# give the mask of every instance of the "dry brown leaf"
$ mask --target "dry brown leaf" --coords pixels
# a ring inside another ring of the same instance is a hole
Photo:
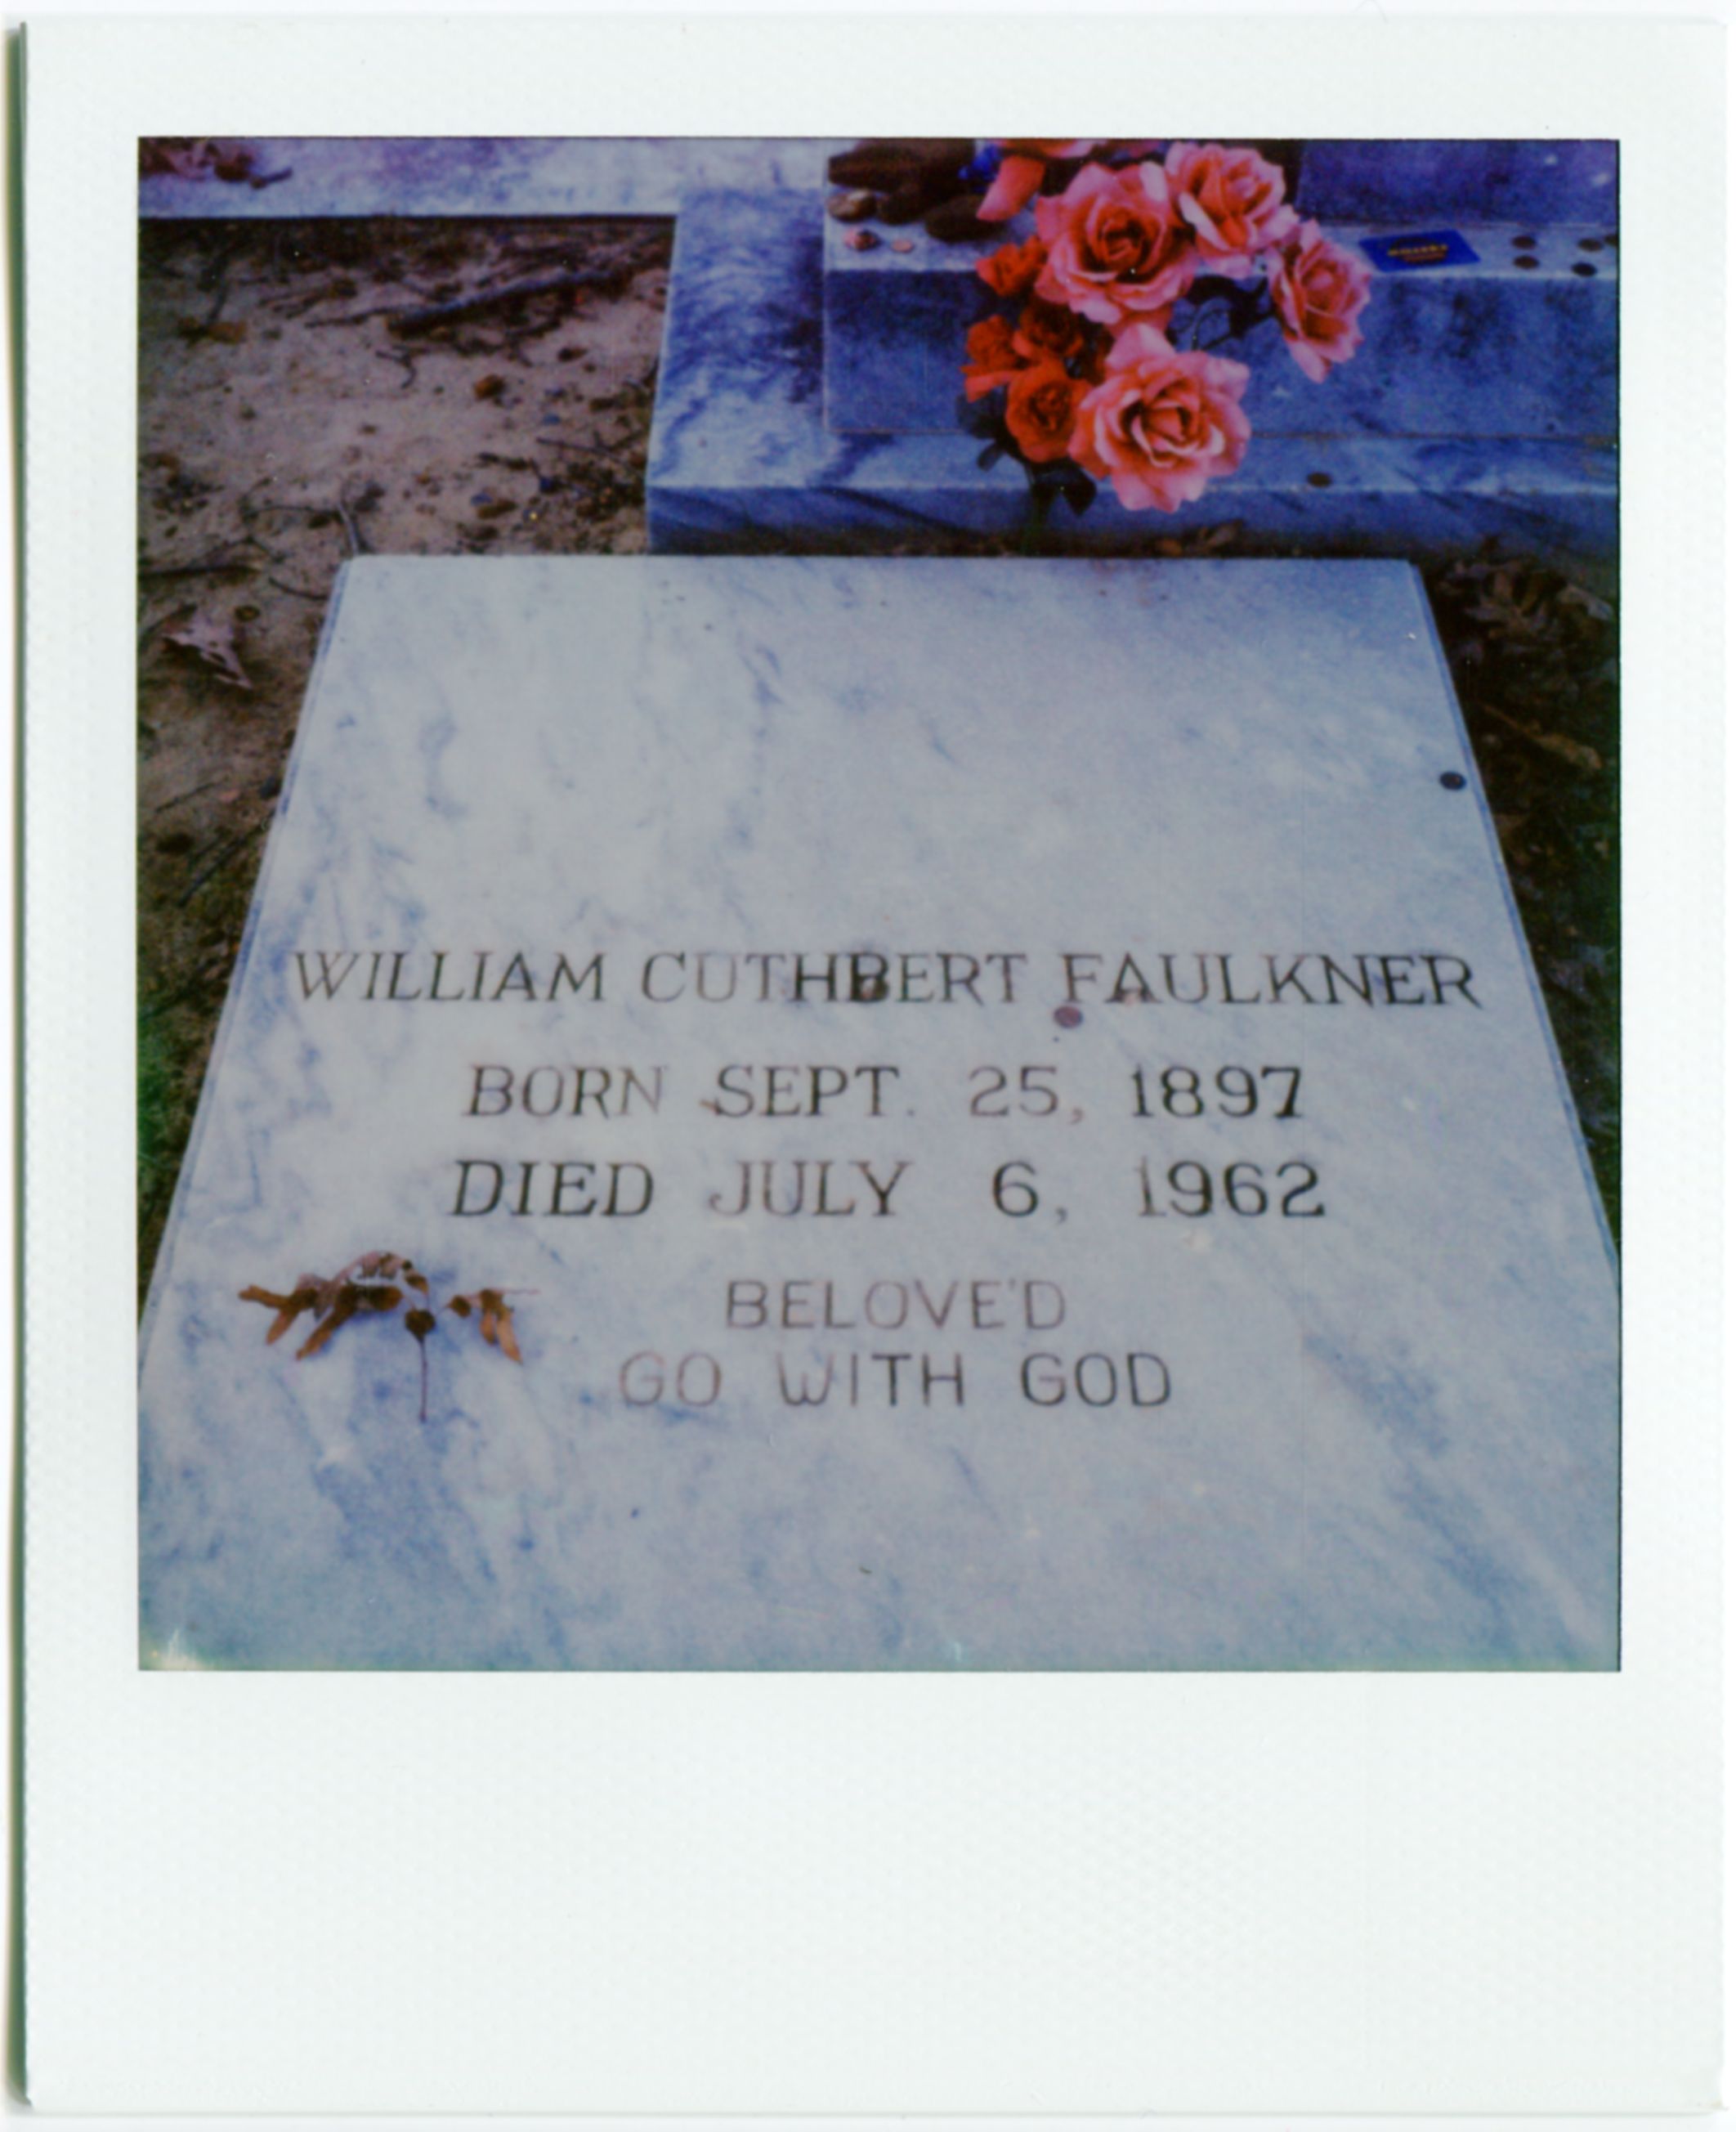
[[[303,1311],[314,1308],[317,1300],[317,1290],[313,1285],[300,1285],[290,1295],[281,1295],[254,1284],[240,1292],[240,1299],[258,1302],[275,1309],[278,1313],[267,1333],[266,1344],[273,1344],[287,1331]]]
[[[1599,771],[1603,766],[1602,756],[1590,746],[1558,733],[1537,732],[1532,736],[1539,745],[1588,772]]]
[[[1614,609],[1611,606],[1575,584],[1569,583],[1563,586],[1556,596],[1559,604],[1581,608],[1590,618],[1601,622],[1608,622],[1613,618]]]
[[[252,684],[241,663],[235,640],[235,624],[232,619],[196,614],[175,627],[164,630],[164,640],[194,652],[210,667],[220,679],[242,689],[251,690]]]
[[[305,1359],[319,1352],[330,1339],[338,1329],[354,1314],[358,1305],[359,1291],[346,1285],[339,1291],[328,1314],[324,1317],[308,1339],[297,1352],[296,1360]]]

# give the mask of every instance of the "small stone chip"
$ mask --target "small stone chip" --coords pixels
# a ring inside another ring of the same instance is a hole
[[[865,252],[878,247],[881,241],[876,233],[866,228],[856,228],[847,232],[843,241],[851,249]]]
[[[506,388],[506,382],[504,377],[496,373],[488,373],[475,381],[472,387],[474,396],[480,400],[490,400],[500,398]]]
[[[862,221],[875,212],[878,201],[878,195],[872,190],[842,190],[832,194],[827,202],[827,211],[832,218],[842,222],[852,223]]]
[[[907,238],[894,238],[890,241],[890,249],[896,253],[905,254],[912,252],[915,248],[914,241]]]

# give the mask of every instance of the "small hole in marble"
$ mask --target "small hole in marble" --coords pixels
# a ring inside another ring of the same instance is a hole
[[[1604,248],[1604,239],[1594,237],[1579,240],[1579,249],[1588,252],[1597,252]]]
[[[1450,790],[1461,790],[1465,786],[1466,780],[1464,775],[1457,771],[1451,771],[1440,775],[1439,783],[1445,788]]]
[[[1054,1009],[1053,1019],[1058,1026],[1067,1029],[1077,1028],[1082,1023],[1083,1016],[1081,1009],[1076,1005],[1065,1004]]]
[[[1518,255],[1513,262],[1517,268],[1527,271],[1536,269],[1540,262],[1534,255]]]
[[[1573,263],[1571,271],[1575,276],[1581,277],[1591,277],[1595,276],[1598,271],[1595,264],[1584,261]]]
[[[1333,477],[1327,472],[1310,472],[1306,478],[1308,485],[1319,488],[1325,488],[1332,485]]]
[[[1535,247],[1537,241],[1534,234],[1517,234],[1510,240],[1515,248],[1527,248]]]

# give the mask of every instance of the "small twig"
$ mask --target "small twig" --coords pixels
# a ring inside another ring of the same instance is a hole
[[[599,440],[584,441],[550,437],[532,439],[533,444],[548,446],[583,455],[598,454],[609,459],[631,473],[636,473],[641,471],[632,458],[618,448],[610,446]]]
[[[400,336],[423,333],[496,309],[520,304],[539,296],[574,293],[588,289],[623,286],[636,270],[626,261],[618,261],[607,266],[524,279],[442,304],[395,310],[389,318],[389,331]]]
[[[219,557],[214,555],[185,564],[141,565],[137,573],[141,579],[164,579],[252,570],[258,566],[247,559]]]
[[[404,376],[400,390],[410,389],[416,382],[416,354],[410,350],[396,348],[375,350],[377,358],[397,363],[403,369]]]
[[[262,821],[256,824],[228,843],[198,874],[177,900],[177,908],[185,908],[194,895],[218,873],[228,866],[267,825]]]
[[[340,493],[336,508],[348,541],[352,556],[358,556],[368,551],[343,495]]]
[[[220,781],[219,778],[213,777],[153,807],[151,811],[153,815],[167,810],[212,788]]]
[[[1556,761],[1565,759],[1561,749],[1551,745],[1551,742],[1482,699],[1472,699],[1472,703],[1475,708],[1494,719],[1536,749]]]

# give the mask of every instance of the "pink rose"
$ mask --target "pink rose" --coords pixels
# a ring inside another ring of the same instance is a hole
[[[1081,402],[1069,447],[1071,455],[1087,473],[1109,479],[1125,508],[1173,511],[1182,502],[1197,500],[1210,479],[1233,472],[1243,458],[1252,430],[1240,404],[1249,374],[1245,366],[1206,353],[1177,352],[1156,327],[1140,322],[1120,334],[1107,356],[1104,381],[1088,392]]]
[[[1049,257],[1037,285],[1037,294],[1112,327],[1131,317],[1167,310],[1192,282],[1199,261],[1187,225],[1175,214],[1161,166],[1149,163],[1118,170],[1087,164],[1059,198],[1038,199],[1035,211],[1039,234],[1049,247]]]
[[[1049,160],[1081,157],[1100,145],[1096,141],[1077,139],[1017,139],[992,142],[1005,151],[995,179],[977,210],[978,218],[988,221],[1003,221],[1015,214],[1039,189]]]
[[[1175,213],[1189,226],[1205,265],[1231,277],[1252,272],[1255,256],[1283,240],[1297,224],[1295,211],[1284,204],[1283,172],[1249,149],[1227,150],[1219,146],[1177,142],[1170,147],[1163,166]]]
[[[1321,235],[1316,222],[1302,223],[1285,245],[1270,271],[1269,291],[1289,353],[1312,382],[1323,382],[1331,366],[1349,360],[1364,338],[1355,322],[1369,300],[1371,269],[1367,263]]]

